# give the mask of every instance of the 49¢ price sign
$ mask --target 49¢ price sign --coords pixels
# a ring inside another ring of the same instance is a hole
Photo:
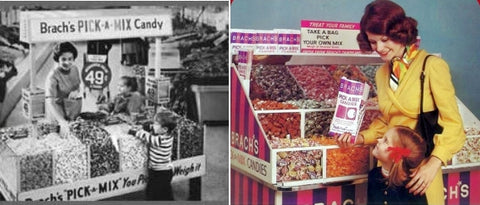
[[[86,61],[86,65],[82,71],[82,79],[86,87],[96,90],[101,90],[106,87],[110,83],[112,74],[110,69],[106,63],[87,63]]]

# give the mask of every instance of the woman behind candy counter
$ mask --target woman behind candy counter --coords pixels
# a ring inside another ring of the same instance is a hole
[[[77,59],[78,52],[74,45],[69,42],[61,42],[54,47],[53,54],[53,58],[56,63],[53,69],[49,73],[46,79],[45,85],[46,109],[45,109],[47,118],[53,120],[57,120],[61,126],[62,130],[66,131],[67,125],[67,121],[75,119],[81,111],[82,105],[82,101],[79,88],[81,82],[78,67],[74,64],[76,57]]]

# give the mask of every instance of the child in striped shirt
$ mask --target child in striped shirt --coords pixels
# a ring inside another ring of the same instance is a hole
[[[172,133],[176,126],[179,116],[173,112],[165,108],[162,108],[155,116],[153,125],[153,129],[146,128],[139,130],[130,129],[129,133],[142,140],[148,144],[148,162],[149,174],[146,191],[146,196],[147,200],[164,201],[169,201],[174,200],[171,185],[173,174],[173,167],[171,160],[173,141],[173,137]]]

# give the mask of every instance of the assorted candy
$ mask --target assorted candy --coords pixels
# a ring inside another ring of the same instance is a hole
[[[282,102],[289,100],[296,100],[305,98],[304,92],[297,83],[295,79],[289,72],[286,66],[280,65],[257,65],[252,67],[252,80],[256,86],[251,87],[250,94],[250,99],[254,99],[260,97],[264,97],[263,101],[264,100],[272,100]]]
[[[252,103],[255,110],[274,110],[293,109],[297,109],[299,108],[295,105],[288,102],[280,102],[269,100],[252,99]]]
[[[321,149],[317,150],[308,150],[296,151],[278,152],[276,157],[277,159],[277,169],[276,177],[277,181],[291,181],[300,180],[317,179],[322,177],[322,150]]]
[[[26,191],[52,186],[53,182],[52,152],[44,152],[43,153],[32,155],[25,155],[20,158],[20,191]]]
[[[203,141],[203,127],[195,122],[183,117],[179,119],[179,120],[175,130],[173,131],[174,139],[178,140],[180,144],[180,152],[178,158],[179,159],[189,158],[190,157],[202,155],[204,147],[203,146],[204,142]],[[174,152],[178,151],[176,147],[178,142],[174,140]],[[172,158],[173,161],[173,155]],[[175,155],[176,157],[176,152]]]
[[[147,146],[142,140],[138,139],[133,136],[126,136],[119,139],[118,143],[119,147],[120,163],[120,169],[123,171],[136,169],[140,169],[146,167],[147,163]]]
[[[258,114],[258,117],[267,137],[270,139],[275,137],[282,138],[286,138],[293,139],[301,137],[300,132],[300,113],[269,113],[265,114]]]
[[[63,184],[72,183],[87,179],[130,170],[143,169],[147,167],[147,145],[142,141],[127,133],[122,127],[130,127],[126,124],[118,124],[106,126],[101,121],[83,120],[77,120],[69,124],[70,133],[63,136],[59,135],[57,124],[46,122],[39,123],[34,126],[22,126],[3,129],[2,133],[6,139],[0,143],[1,154],[0,161],[0,171],[6,178],[8,184],[19,184],[19,190],[23,192]],[[174,137],[172,160],[183,159],[203,154],[203,141],[204,129],[202,125],[182,117],[173,133]],[[11,137],[12,133],[28,133],[26,137]],[[33,137],[30,133],[36,133],[38,137]]]
[[[480,163],[480,136],[476,135],[478,136],[469,136],[467,137],[464,145],[460,151],[455,154],[454,159],[454,164],[459,164],[476,163]]]
[[[276,154],[276,180],[280,182],[316,179],[328,177],[336,177],[354,175],[360,175],[368,173],[370,164],[370,151],[368,147],[343,148],[327,147],[337,145],[336,139],[328,135],[338,93],[339,79],[344,76],[357,81],[366,82],[373,86],[368,77],[357,66],[347,65],[327,65],[313,66],[309,65],[295,66],[273,65],[258,65],[253,67],[250,89],[250,95],[254,109],[270,144],[272,149],[303,148],[297,151],[281,151]],[[373,87],[367,105],[371,107],[366,112],[361,129],[366,129],[373,120],[381,114],[375,107],[376,105],[375,91]],[[322,176],[322,166],[326,166],[326,176]],[[326,158],[327,165],[322,164],[322,157]],[[311,147],[325,147],[310,150]],[[327,155],[322,156],[325,148]]]
[[[354,175],[358,175],[367,174],[370,169],[369,164],[370,166],[370,149],[367,147],[351,147],[353,148],[348,148],[328,149],[326,158],[327,160],[327,177],[336,177]]]
[[[332,77],[327,70],[322,67],[312,66],[296,66],[290,68],[290,72],[295,78],[297,82],[303,89],[306,95],[309,99],[313,99],[317,101],[322,102],[327,100],[331,100],[336,98],[338,94],[338,86],[336,81]]]
[[[334,114],[334,111],[325,111],[321,112],[307,112],[305,115],[305,137],[310,137],[316,135],[320,135],[327,136],[329,131],[331,122]]]
[[[90,177],[94,177],[103,176],[110,173],[117,173],[120,169],[119,153],[114,146],[112,141],[109,136],[110,134],[99,126],[102,125],[97,121],[92,121],[88,120],[84,121],[76,121],[70,125],[70,133],[75,137],[79,139],[84,145],[88,146],[90,153]]]

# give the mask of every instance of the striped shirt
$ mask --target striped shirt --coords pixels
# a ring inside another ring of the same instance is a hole
[[[152,135],[151,133],[144,130],[140,130],[135,133],[135,137],[136,137],[146,142],[150,146],[148,156],[149,154],[149,161],[148,166],[152,169],[157,171],[162,170],[168,170],[173,168],[171,161],[172,150],[173,142],[173,135]]]

